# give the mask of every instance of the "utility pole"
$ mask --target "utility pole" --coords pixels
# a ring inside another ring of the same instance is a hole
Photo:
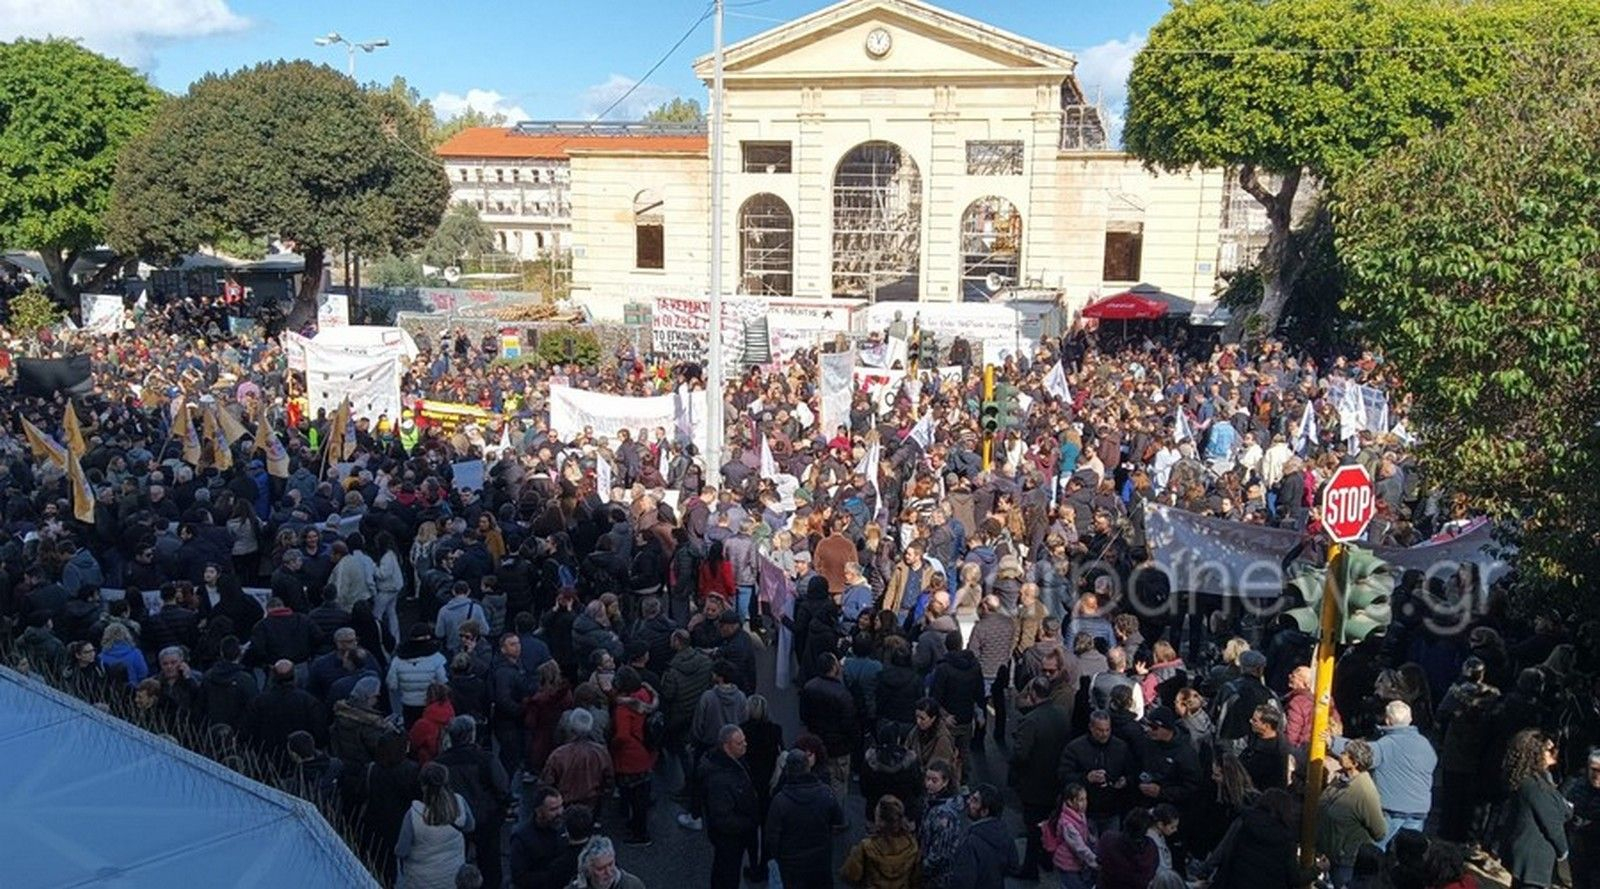
[[[708,301],[708,334],[707,403],[706,420],[709,425],[707,445],[708,478],[717,478],[723,463],[724,411],[723,365],[721,335],[722,297],[721,293],[723,193],[724,47],[723,42],[724,0],[714,0],[713,36],[714,56],[712,93],[710,98],[709,145],[711,156],[711,211]]]
[[[1340,614],[1340,579],[1346,563],[1348,546],[1336,541],[1329,546],[1321,606],[1319,642],[1314,655],[1314,702],[1313,719],[1308,753],[1304,803],[1302,813],[1301,862],[1304,867],[1313,866],[1316,856],[1316,833],[1322,789],[1330,719],[1332,679],[1335,665],[1336,629]]]
[[[987,406],[994,401],[994,391],[995,369],[994,365],[986,363],[983,370],[982,391],[982,403]],[[988,473],[992,468],[993,431],[986,428],[983,430],[982,451],[982,470]]]

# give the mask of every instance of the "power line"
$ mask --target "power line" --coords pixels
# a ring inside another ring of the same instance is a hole
[[[628,98],[668,61],[713,13],[715,4],[708,4],[703,12],[678,39],[652,66],[615,100],[596,116],[595,120],[603,120],[606,116]]]

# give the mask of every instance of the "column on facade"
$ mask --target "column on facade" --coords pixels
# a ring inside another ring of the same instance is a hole
[[[794,292],[798,296],[831,296],[833,292],[831,268],[831,193],[832,171],[826,151],[821,87],[802,87],[798,143],[794,148],[793,167],[798,189],[798,205],[792,209],[795,226],[793,248]]]
[[[964,208],[959,205],[956,186],[965,172],[965,152],[960,133],[954,86],[935,86],[934,91],[934,110],[930,113],[931,149],[923,179],[927,187],[926,220],[923,232],[920,299],[932,302],[951,302],[960,300],[959,280],[961,257],[959,234],[960,217]]]
[[[1059,286],[1066,272],[1059,262],[1063,197],[1058,169],[1061,140],[1062,117],[1059,86],[1040,86],[1032,121],[1028,156],[1031,160],[1027,167],[1028,185],[1028,212],[1024,220],[1023,243],[1019,285],[1036,278],[1043,286]]]

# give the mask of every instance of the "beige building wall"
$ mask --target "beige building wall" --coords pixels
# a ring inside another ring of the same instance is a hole
[[[751,197],[768,192],[782,199],[794,217],[793,295],[801,298],[833,295],[833,182],[838,163],[855,146],[874,139],[896,143],[915,161],[921,178],[920,299],[948,303],[960,299],[962,215],[975,199],[1002,196],[1023,215],[1020,284],[1062,289],[1069,304],[1078,305],[1138,282],[1102,280],[1108,225],[1142,225],[1142,260],[1137,278],[1188,298],[1209,298],[1215,281],[1223,181],[1217,172],[1156,176],[1119,151],[1062,151],[1062,86],[1077,64],[1071,55],[911,0],[849,0],[729,47],[725,74],[722,293],[740,292],[740,210]],[[572,167],[574,286],[599,316],[620,316],[621,303],[659,293],[704,292],[710,236],[709,158],[574,152]],[[654,272],[633,269],[632,200],[640,189],[668,188],[668,268]],[[1013,175],[968,175],[967,142],[975,140],[1013,140],[1023,143],[1023,171]],[[755,141],[790,142],[792,173],[743,172],[741,145]],[[891,49],[881,55],[868,50],[874,32],[888,32]],[[709,83],[710,59],[700,59],[695,71]]]
[[[621,319],[625,302],[648,301],[656,295],[693,295],[705,293],[708,256],[709,182],[707,157],[701,152],[659,153],[575,149],[571,151],[573,296],[584,300],[599,319]],[[663,203],[664,269],[636,268],[635,199],[648,188],[657,191]]]

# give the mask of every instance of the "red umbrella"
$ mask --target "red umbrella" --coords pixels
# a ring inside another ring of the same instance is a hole
[[[1083,317],[1104,320],[1155,320],[1163,318],[1168,314],[1169,306],[1165,301],[1140,294],[1136,291],[1130,290],[1101,299],[1086,306],[1081,313]]]

